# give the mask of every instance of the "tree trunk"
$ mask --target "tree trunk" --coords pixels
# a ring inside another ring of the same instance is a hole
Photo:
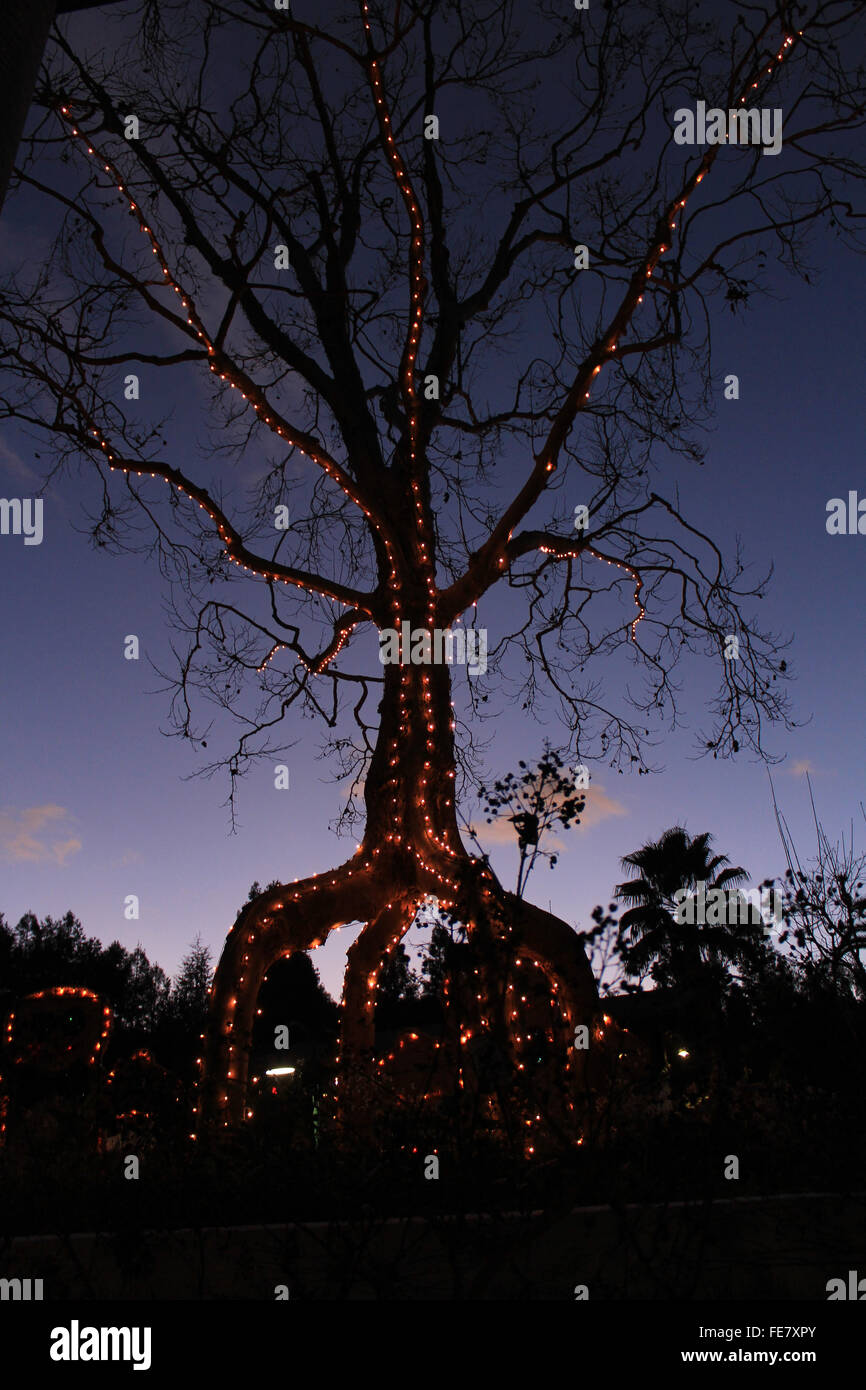
[[[593,1020],[599,1010],[595,982],[575,932],[562,921],[499,889],[489,871],[468,853],[460,840],[454,804],[455,769],[450,674],[448,665],[386,665],[380,731],[365,786],[367,824],[363,842],[354,857],[334,870],[270,891],[248,904],[230,932],[215,974],[201,1094],[202,1117],[227,1127],[244,1119],[251,1036],[257,995],[268,968],[281,956],[320,945],[334,927],[359,919],[367,924],[348,954],[341,1024],[341,1056],[346,1075],[370,1065],[374,1043],[375,986],[380,970],[426,897],[436,897],[442,906],[458,908],[470,932],[480,931],[493,952],[481,986],[487,1025],[495,1042],[507,1049],[509,1041],[504,1005],[508,966],[521,949],[539,961],[557,985],[562,1013],[569,1026]],[[567,1070],[577,1076],[581,1054],[570,1049]]]
[[[0,45],[0,210],[3,203],[32,97],[47,36],[55,15],[55,0],[5,0],[2,18],[3,39]]]

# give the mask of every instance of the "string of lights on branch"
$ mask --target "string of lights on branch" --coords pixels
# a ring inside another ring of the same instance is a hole
[[[590,383],[601,373],[603,364],[616,358],[619,338],[632,317],[636,307],[643,303],[645,282],[651,278],[662,257],[671,249],[670,245],[689,198],[709,171],[722,146],[710,145],[694,172],[661,216],[656,236],[644,260],[631,279],[629,288],[609,330],[579,372],[573,389],[576,397],[586,402],[590,397]],[[749,93],[758,87],[762,77],[770,76],[785,59],[802,31],[798,31],[798,35],[786,34],[780,48],[747,86],[737,103],[742,106],[748,99]],[[647,612],[640,599],[642,584],[638,571],[626,563],[601,554],[588,544],[580,549],[629,572],[635,580],[635,602],[639,612],[630,627],[632,641],[636,641],[636,628]],[[580,552],[559,548],[540,546],[539,551],[576,559]],[[554,458],[540,459],[545,473],[552,473],[557,465]]]
[[[160,266],[165,285],[177,294],[186,313],[185,326],[206,348],[210,370],[253,409],[262,423],[285,443],[319,466],[363,513],[390,546],[385,534],[389,530],[386,520],[373,515],[373,505],[356,482],[318,442],[292,428],[271,404],[262,390],[233,361],[208,332],[189,291],[185,290],[173,272],[153,228],[117,166],[92,144],[89,137],[76,123],[67,105],[61,105],[58,110],[71,136],[82,142],[88,153],[115,182],[116,189],[127,201]],[[309,588],[309,579],[297,579],[288,567],[267,564],[246,552],[239,536],[223,517],[205,491],[186,480],[175,470],[158,464],[142,468],[116,454],[104,432],[92,423],[90,432],[103,450],[111,470],[143,477],[160,478],[198,502],[216,526],[230,561],[241,569],[277,581]],[[240,552],[253,563],[246,563],[238,557]],[[346,598],[331,594],[340,602],[347,602]]]

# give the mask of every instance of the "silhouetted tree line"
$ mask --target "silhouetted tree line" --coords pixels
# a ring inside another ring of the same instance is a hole
[[[20,1000],[34,992],[60,985],[84,987],[94,991],[112,1008],[113,1021],[107,1052],[108,1060],[146,1046],[161,1063],[186,1078],[192,1075],[198,1038],[205,1025],[212,968],[210,949],[197,938],[190,946],[173,981],[157,963],[151,962],[140,943],[131,951],[116,940],[105,946],[97,939],[87,935],[80,920],[70,911],[58,919],[25,913],[13,927],[0,913],[0,1012],[5,1018]]]
[[[622,860],[631,877],[616,888],[616,902],[594,909],[592,928],[579,934],[600,980],[603,1005],[618,1028],[626,1030],[641,1059],[638,1088],[646,1098],[661,1086],[665,1096],[697,1107],[743,1084],[793,1089],[807,1108],[809,1095],[859,1097],[866,1030],[866,998],[862,989],[860,879],[849,867],[844,883],[795,867],[777,885],[783,912],[780,928],[770,935],[752,908],[745,922],[706,924],[680,921],[674,905],[701,883],[733,895],[748,875],[713,850],[709,833],[691,837],[678,826]],[[207,1019],[212,967],[210,950],[196,937],[172,981],[138,944],[131,952],[117,941],[103,947],[71,912],[57,919],[26,913],[13,928],[0,916],[0,1011],[4,1016],[28,993],[60,984],[89,987],[111,1006],[114,1021],[106,1062],[143,1048],[187,1085],[194,1081]],[[307,953],[299,952],[272,965],[260,992],[253,1038],[254,1069],[260,1073],[289,1060],[295,1068],[291,1088],[266,1082],[258,1096],[285,1119],[294,1106],[291,1134],[316,1138],[321,1101],[328,1091],[338,1051],[339,1011]],[[431,909],[418,922],[430,929],[417,973],[403,942],[397,944],[379,978],[376,1011],[377,1052],[411,1030],[439,1035],[471,1018],[478,949],[457,916]],[[541,974],[527,967],[515,977],[526,1020],[523,1055],[528,1080],[552,1064],[553,1035],[544,1016],[546,985]],[[280,1054],[274,1041],[280,1026],[289,1031],[288,1050]],[[262,892],[254,882],[249,901]]]

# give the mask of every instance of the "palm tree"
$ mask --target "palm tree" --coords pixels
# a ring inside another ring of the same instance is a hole
[[[620,920],[621,952],[627,975],[642,976],[649,968],[656,981],[691,987],[708,977],[708,965],[723,969],[749,959],[754,951],[754,928],[692,924],[676,920],[677,892],[696,889],[701,881],[708,889],[733,889],[749,877],[744,868],[731,866],[727,856],[710,854],[712,836],[706,832],[693,838],[680,826],[666,830],[657,842],[651,842],[621,860],[622,868],[636,871],[637,876],[617,887],[616,896],[630,905]]]

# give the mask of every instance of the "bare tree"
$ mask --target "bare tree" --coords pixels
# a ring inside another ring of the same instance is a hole
[[[223,759],[231,789],[254,757],[273,756],[285,719],[298,710],[321,717],[365,807],[361,849],[335,870],[262,894],[233,927],[216,972],[203,1104],[226,1124],[243,1118],[249,1037],[259,981],[277,955],[318,945],[338,922],[362,918],[367,927],[350,952],[343,1005],[343,1057],[371,1046],[376,975],[423,900],[433,894],[499,947],[499,966],[525,947],[556,982],[566,1022],[597,1008],[596,985],[569,925],[505,892],[462,844],[455,809],[459,773],[474,770],[468,716],[458,735],[449,664],[378,664],[363,647],[364,632],[451,630],[499,585],[513,589],[514,628],[498,632],[486,671],[465,692],[469,714],[489,715],[491,691],[563,718],[577,759],[646,770],[651,726],[676,720],[677,662],[694,652],[718,661],[721,688],[702,744],[716,756],[761,746],[764,720],[788,720],[775,638],[755,623],[752,599],[764,591],[740,557],[694,527],[659,474],[657,446],[699,463],[698,429],[715,397],[709,324],[766,285],[765,255],[804,275],[808,232],[820,223],[857,245],[863,172],[854,144],[864,125],[863,6],[839,2],[727,4],[706,20],[691,3],[572,6],[476,0],[330,4],[309,20],[250,0],[162,0],[122,52],[84,56],[55,28],[15,186],[57,230],[51,255],[4,282],[0,325],[8,372],[0,411],[53,441],[56,467],[81,467],[96,483],[93,542],[113,549],[152,546],[189,642],[178,651],[176,731],[206,748],[196,696],[238,721],[239,737]],[[673,109],[700,98],[737,112],[744,102],[785,110],[784,153],[768,159],[757,145],[680,146],[672,138]],[[165,401],[163,420],[134,398],[139,376]],[[198,439],[170,422],[170,401],[198,416]],[[507,1044],[502,1007],[489,1007],[487,1025]],[[502,999],[503,981],[483,980],[484,997]],[[605,686],[587,669],[604,658]]]
[[[784,878],[778,882],[782,920],[786,923],[780,938],[799,966],[814,980],[830,984],[832,990],[866,1000],[866,966],[863,959],[866,946],[866,853],[855,849],[853,821],[848,839],[831,843],[817,815],[811,781],[807,775],[816,839],[815,855],[804,865],[773,791],[774,810],[788,867]]]

